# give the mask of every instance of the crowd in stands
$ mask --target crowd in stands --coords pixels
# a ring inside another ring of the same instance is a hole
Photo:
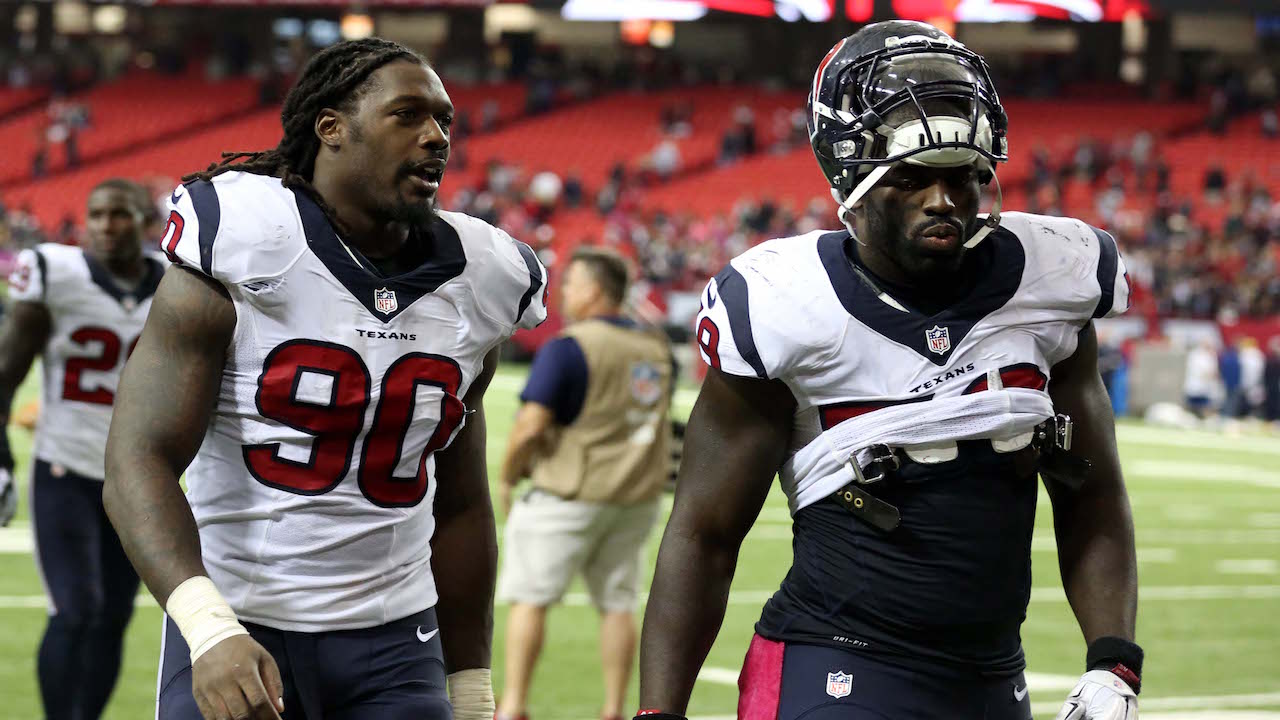
[[[765,239],[836,225],[832,204],[817,178],[807,200],[781,199],[765,187],[744,187],[717,212],[695,213],[646,203],[646,193],[686,173],[707,169],[683,157],[681,141],[694,132],[694,107],[674,101],[656,110],[653,122],[661,138],[642,159],[622,157],[602,182],[587,182],[572,167],[519,165],[499,159],[471,160],[468,139],[494,130],[515,117],[542,114],[563,104],[582,102],[610,89],[650,89],[683,82],[723,80],[726,69],[678,64],[663,56],[640,52],[607,70],[589,63],[569,63],[552,49],[535,53],[519,70],[527,90],[522,108],[505,117],[495,101],[474,103],[460,112],[455,127],[454,186],[446,180],[446,206],[489,220],[548,253],[562,252],[578,241],[610,244],[636,260],[645,283],[659,290],[694,290],[732,256]],[[1030,155],[1030,171],[1006,187],[1006,209],[1076,216],[1113,232],[1124,250],[1137,310],[1148,315],[1214,319],[1280,315],[1280,181],[1228,166],[1208,166],[1193,192],[1176,179],[1187,172],[1163,151],[1164,136],[1144,131],[1108,136],[1106,128],[1082,123],[1082,135],[1066,144],[1014,148]],[[9,85],[45,83],[52,89],[31,170],[36,177],[44,173],[53,154],[58,168],[77,165],[77,135],[94,122],[94,108],[62,94],[92,80],[74,52],[59,62],[0,58]],[[1194,87],[1177,90],[1206,98],[1208,129],[1223,132],[1240,113],[1253,113],[1258,132],[1280,148],[1275,119],[1276,80],[1265,68],[1242,70],[1209,66]],[[721,132],[713,165],[722,168],[763,156],[808,151],[802,108],[786,107],[764,112],[745,103],[725,108],[731,119]],[[260,81],[262,103],[276,102],[307,55],[302,47],[279,53],[268,63],[257,62],[243,45],[225,39],[200,54],[201,73],[212,78],[248,73]],[[77,217],[42,227],[28,207],[0,207],[0,270],[14,250],[44,239],[75,243],[80,232]],[[1010,86],[1031,96],[1051,92],[1062,80],[1051,68],[1004,68]],[[154,49],[131,58],[163,72],[182,72],[192,53]],[[488,68],[441,68],[442,72],[477,80],[512,71],[511,60],[496,49]],[[153,189],[160,199],[177,178],[156,178]]]

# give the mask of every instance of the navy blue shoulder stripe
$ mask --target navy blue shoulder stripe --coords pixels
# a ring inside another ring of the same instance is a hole
[[[215,187],[209,180],[197,180],[186,185],[199,223],[199,235],[198,239],[202,272],[212,277],[212,256],[214,243],[220,223],[220,204]]]
[[[38,271],[40,275],[40,280],[41,298],[42,300],[48,296],[48,268],[46,259],[37,246],[33,251],[36,257]]]
[[[768,379],[766,371],[755,344],[749,313],[749,304],[748,287],[744,277],[729,263],[715,278],[718,296],[724,303],[734,341],[739,353],[761,379]]]
[[[1099,241],[1099,260],[1097,268],[1097,280],[1101,289],[1101,295],[1096,309],[1093,314],[1093,318],[1101,318],[1111,311],[1114,301],[1114,292],[1116,275],[1118,268],[1118,250],[1115,240],[1109,233],[1096,227],[1089,226]]]
[[[527,267],[530,278],[530,285],[521,298],[518,307],[515,323],[518,324],[529,305],[532,298],[542,287],[542,275],[539,262],[534,251],[527,245],[519,241],[515,241],[521,255]]]

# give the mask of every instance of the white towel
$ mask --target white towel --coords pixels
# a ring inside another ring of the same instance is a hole
[[[1054,414],[1052,402],[1044,391],[1021,388],[1007,388],[954,397],[886,407],[842,422],[823,433],[787,460],[780,474],[792,514],[834,492],[855,479],[852,461],[864,467],[871,459],[870,447],[878,444],[907,449],[973,439],[1008,439],[1028,432]]]

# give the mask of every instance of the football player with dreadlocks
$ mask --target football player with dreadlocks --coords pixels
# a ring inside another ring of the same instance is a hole
[[[1135,719],[1143,654],[1135,643],[1136,575],[1133,524],[1118,461],[1111,409],[1096,366],[1097,343],[1092,320],[1125,311],[1129,291],[1115,242],[1107,233],[1077,220],[1014,213],[979,215],[981,187],[995,180],[995,165],[1006,160],[1006,116],[981,57],[930,25],[893,20],[867,26],[834,46],[817,68],[808,102],[810,137],[821,168],[832,187],[844,229],[766,242],[736,258],[707,285],[695,332],[709,371],[690,419],[674,508],[664,536],[646,614],[641,651],[641,713],[645,720],[682,719],[700,666],[721,625],[740,546],[778,474],[793,517],[793,565],[763,610],[741,670],[738,715],[742,720],[949,719],[1024,720],[1031,717],[1020,632],[1031,592],[1031,549],[1039,474],[1052,502],[1063,586],[1087,644],[1083,674],[1058,719]]]
[[[437,194],[449,155],[454,108],[438,76],[421,56],[390,41],[367,39],[334,45],[313,57],[284,101],[281,144],[266,152],[232,155],[174,190],[162,248],[173,262],[159,286],[146,327],[120,383],[108,447],[104,501],[131,561],[167,614],[156,711],[160,720],[299,718],[357,720],[491,720],[494,710],[489,668],[497,538],[486,476],[483,394],[496,368],[496,346],[519,327],[533,327],[545,318],[546,272],[529,248],[477,219],[437,209]]]

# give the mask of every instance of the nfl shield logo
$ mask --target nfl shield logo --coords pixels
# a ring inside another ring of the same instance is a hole
[[[379,312],[385,314],[389,314],[395,311],[398,307],[395,292],[384,288],[375,290],[375,309]]]
[[[648,406],[658,402],[662,395],[661,375],[658,369],[650,363],[642,362],[636,362],[631,365],[631,392],[634,399],[642,405]]]
[[[827,686],[826,691],[828,695],[834,698],[842,698],[848,696],[851,692],[853,675],[839,671],[834,673],[828,673],[827,678]]]
[[[948,328],[935,325],[932,329],[926,330],[926,337],[928,345],[930,351],[937,354],[945,354],[951,347]]]

